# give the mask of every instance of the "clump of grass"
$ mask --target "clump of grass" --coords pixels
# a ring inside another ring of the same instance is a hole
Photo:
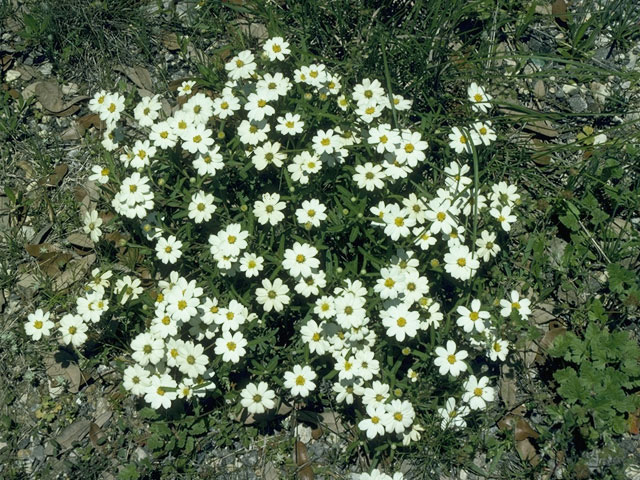
[[[29,1],[21,19],[24,29],[21,33],[24,48],[38,48],[56,66],[56,70],[66,78],[94,79],[106,74],[115,64],[129,64],[135,59],[151,59],[153,21],[149,22],[148,13],[153,2],[130,0],[98,0],[90,2],[81,0],[64,0],[48,1]]]

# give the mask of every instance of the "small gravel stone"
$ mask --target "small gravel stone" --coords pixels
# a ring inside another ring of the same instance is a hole
[[[575,95],[569,98],[569,105],[571,109],[575,113],[581,113],[587,110],[588,105],[585,99],[578,95]]]

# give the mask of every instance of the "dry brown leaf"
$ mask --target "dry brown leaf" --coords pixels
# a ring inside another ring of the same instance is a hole
[[[557,327],[555,328],[551,328],[542,338],[539,343],[542,350],[548,350],[552,344],[555,338],[566,333],[567,329],[563,327]]]
[[[91,422],[89,429],[89,436],[90,440],[94,447],[98,447],[104,444],[106,439],[106,435],[99,426],[95,422]]]
[[[70,261],[63,273],[54,279],[54,284],[53,286],[56,291],[59,291],[67,288],[80,279],[85,277],[91,266],[96,261],[96,255],[93,253],[77,260]]]
[[[84,250],[89,250],[93,249],[95,245],[88,235],[81,233],[73,233],[68,236],[67,239],[74,247],[78,247],[82,250],[77,250],[79,254],[84,255],[88,253]]]
[[[180,43],[177,34],[172,32],[165,32],[161,35],[160,40],[161,44],[170,51],[175,51],[180,50]]]
[[[91,421],[86,419],[82,419],[73,423],[64,429],[55,439],[57,443],[61,445],[63,449],[70,449],[76,441],[80,442],[89,432]]]
[[[118,71],[126,75],[138,88],[147,90],[152,91],[153,86],[151,77],[149,71],[142,67],[136,66],[137,67],[132,67],[121,65],[114,66],[114,70]]]
[[[1,56],[0,57],[0,66],[3,71],[9,70],[11,67],[13,63],[14,56],[12,54],[8,53]]]
[[[544,84],[544,80],[538,79],[535,83],[533,87],[533,92],[536,97],[540,98],[544,98],[546,95],[546,89]]]
[[[554,308],[551,304],[539,303],[533,310],[530,315],[531,317],[537,325],[546,325],[558,318],[552,313]]]
[[[59,117],[63,117],[70,116],[76,113],[80,110],[80,106],[79,105],[74,103],[65,107],[64,109],[59,112],[50,112],[54,115]]]
[[[514,375],[512,370],[507,365],[503,364],[501,367],[500,384],[500,395],[507,408],[510,409],[517,405],[516,398],[516,391],[517,389]]]
[[[294,459],[298,467],[297,474],[297,478],[300,480],[314,480],[314,474],[310,464],[306,445],[302,442],[297,439],[295,444]]]
[[[32,179],[36,177],[36,173],[32,166],[24,160],[19,160],[21,161],[16,162],[16,165],[20,167],[25,173],[27,179]]]
[[[68,172],[68,165],[64,164],[59,164],[54,168],[54,172],[38,182],[41,186],[42,185],[49,187],[57,187]]]
[[[340,421],[339,415],[335,412],[331,410],[324,410],[320,415],[322,421],[322,425],[330,432],[336,434],[340,434],[345,432],[345,428]]]
[[[519,417],[516,422],[515,429],[515,440],[518,441],[528,438],[538,439],[539,435],[536,431],[532,429],[528,422],[522,417]]]
[[[71,141],[80,139],[84,136],[85,130],[81,125],[75,124],[66,129],[61,135],[61,139],[65,141]]]
[[[90,127],[94,127],[100,129],[104,129],[105,125],[103,121],[100,119],[98,114],[92,113],[94,114],[87,114],[81,117],[76,120],[78,124],[85,129],[89,129]]]
[[[520,441],[516,441],[516,449],[522,460],[527,461],[533,466],[539,465],[540,459],[535,448],[528,438]]]
[[[52,112],[58,112],[65,109],[65,105],[63,99],[63,93],[61,88],[55,81],[42,81],[37,83],[35,90],[35,94],[38,100],[45,110]]]
[[[567,26],[568,14],[567,16],[568,8],[568,3],[564,0],[555,0],[552,5],[551,10],[553,15],[555,16],[556,22],[562,26]]]
[[[76,393],[79,391],[82,380],[82,374],[78,365],[70,354],[62,350],[58,350],[55,354],[46,356],[44,359],[47,375],[52,379],[58,376],[64,377],[68,382],[68,390],[72,393]]]

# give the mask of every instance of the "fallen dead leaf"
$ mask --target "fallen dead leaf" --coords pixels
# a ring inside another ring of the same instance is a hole
[[[175,51],[180,50],[180,43],[177,34],[172,32],[165,32],[161,34],[160,39],[161,44],[170,51]]]
[[[59,376],[64,377],[68,382],[68,390],[72,393],[76,393],[79,391],[82,381],[82,375],[79,367],[71,355],[67,352],[63,350],[58,350],[55,354],[46,356],[44,359],[47,375],[52,379]]]
[[[51,112],[58,112],[65,109],[65,105],[63,99],[63,93],[60,86],[55,81],[39,81],[35,87],[35,96],[42,106],[45,109]]]
[[[41,185],[48,187],[57,187],[68,172],[68,165],[64,164],[59,164],[54,168],[54,172],[38,182]]]
[[[516,398],[516,392],[517,388],[514,374],[510,367],[504,364],[501,367],[501,372],[499,384],[500,390],[500,395],[507,408],[511,409],[517,405]]]
[[[540,462],[540,458],[535,448],[528,438],[520,441],[516,441],[516,449],[522,460],[527,461],[533,466],[537,466]]]
[[[32,179],[36,177],[36,173],[33,167],[28,163],[24,160],[21,160],[15,163],[18,166],[25,172],[27,179]]]
[[[107,436],[97,424],[91,421],[88,434],[90,439],[91,443],[96,447],[102,446],[106,442]]]
[[[67,288],[80,279],[85,277],[91,266],[96,261],[96,255],[92,253],[93,254],[88,255],[77,260],[70,261],[63,273],[54,279],[53,286],[56,291],[59,291]]]
[[[551,328],[543,337],[540,341],[540,345],[541,349],[545,351],[549,349],[556,337],[565,334],[567,330],[565,327],[558,327],[554,328]]]
[[[95,246],[94,242],[90,239],[88,235],[81,233],[73,233],[68,236],[67,239],[74,247],[79,247],[80,250],[76,249],[77,252],[81,255],[85,255],[87,254],[86,250],[92,250]]]
[[[98,114],[92,113],[94,114],[87,114],[77,119],[77,122],[82,128],[87,129],[94,127],[100,129],[105,129],[105,123],[100,119]]]
[[[300,480],[314,480],[314,475],[309,459],[306,445],[302,442],[297,439],[295,444],[294,459],[298,467],[297,474],[297,478]]]
[[[120,72],[127,76],[138,88],[147,90],[152,91],[153,86],[151,77],[149,71],[144,68],[139,66],[133,67],[121,65],[117,65],[113,69]]]
[[[568,6],[566,0],[555,0],[551,7],[551,11],[555,18],[557,23],[562,26],[567,26],[568,15],[567,14],[568,10]]]
[[[73,423],[64,429],[55,439],[58,444],[65,450],[72,448],[73,444],[76,442],[80,442],[89,433],[91,421],[86,419],[81,419]]]

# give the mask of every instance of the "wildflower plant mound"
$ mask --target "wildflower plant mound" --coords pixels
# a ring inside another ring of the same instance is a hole
[[[81,352],[89,339],[121,339],[129,347],[122,373],[124,389],[157,411],[196,404],[206,398],[212,408],[230,408],[237,420],[251,416],[261,428],[269,429],[283,405],[314,412],[333,408],[351,436],[346,454],[366,459],[355,478],[404,478],[388,460],[397,451],[434,451],[437,442],[461,449],[465,429],[480,431],[492,423],[483,412],[496,406],[499,369],[510,353],[510,319],[527,318],[530,302],[517,291],[500,286],[483,280],[493,262],[509,257],[505,247],[520,199],[515,186],[483,177],[482,165],[490,153],[483,150],[497,138],[488,119],[492,100],[482,87],[472,83],[463,102],[478,118],[473,124],[441,126],[450,133],[448,143],[412,125],[411,101],[366,78],[351,85],[280,38],[270,38],[260,52],[242,51],[226,63],[227,82],[216,86],[216,94],[195,82],[183,82],[174,105],[159,96],[140,98],[102,91],[89,104],[108,126],[91,179],[102,185],[102,201],[97,211],[85,212],[85,231],[99,246],[103,260],[74,306],[62,305],[54,312],[35,311],[24,327],[35,340],[55,335]],[[431,154],[429,143],[441,144],[438,155]]]

